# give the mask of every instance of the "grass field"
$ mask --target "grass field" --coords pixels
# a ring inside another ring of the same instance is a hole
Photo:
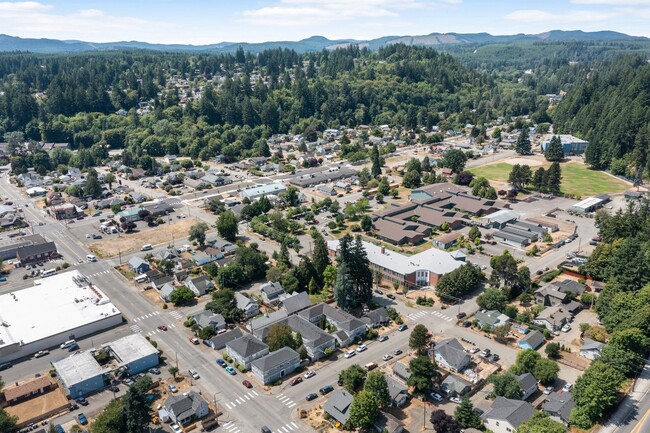
[[[573,163],[568,164],[562,164],[562,192],[564,193],[582,197],[607,193],[619,193],[624,191],[629,188],[628,184],[603,172],[589,169],[586,165]],[[508,176],[512,168],[511,164],[503,162],[495,164],[487,165],[469,169],[474,175],[484,177],[491,181],[502,182],[507,182]],[[546,169],[551,164],[545,164]],[[532,167],[533,171],[537,168]]]

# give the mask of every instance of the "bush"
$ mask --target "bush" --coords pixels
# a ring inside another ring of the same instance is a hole
[[[279,380],[276,381],[272,383],[272,386],[278,386],[282,385],[283,381],[279,379]]]
[[[68,262],[64,262],[62,265],[62,269],[66,269],[70,267],[70,264]]]
[[[242,372],[242,373],[246,371],[246,370],[243,365],[237,365],[236,367],[238,371]]]
[[[434,305],[434,299],[432,298],[427,298],[420,296],[419,296],[416,301],[416,304],[419,305],[428,306],[430,307]]]
[[[369,329],[366,334],[366,339],[373,340],[377,338],[379,334],[377,330],[373,329]]]
[[[168,309],[168,306],[165,302],[162,307],[163,311],[164,310]]]

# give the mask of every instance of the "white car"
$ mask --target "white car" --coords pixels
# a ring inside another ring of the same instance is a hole
[[[457,396],[454,396],[449,399],[449,400],[454,403],[459,404],[461,403],[461,399]]]
[[[348,350],[344,355],[345,358],[347,359],[352,357],[356,355],[356,352],[353,350]]]
[[[169,384],[169,390],[173,393],[179,392],[178,391],[177,387],[173,384]]]
[[[563,388],[564,393],[565,392],[569,392],[572,388],[574,386],[570,383],[566,383]]]
[[[567,333],[571,330],[571,329],[570,325],[566,324],[567,325],[564,325],[561,329],[562,332]]]
[[[316,373],[315,372],[310,370],[311,371],[307,371],[304,375],[304,378],[307,379],[308,379],[316,375]]]
[[[183,431],[181,427],[177,424],[173,424],[170,426],[172,431],[175,433],[183,433]]]
[[[189,370],[189,373],[194,380],[195,378],[195,380],[200,378],[199,373],[194,370]]]
[[[363,345],[358,346],[356,350],[358,353],[359,351],[359,353],[364,351],[367,350],[367,346],[365,344],[361,344]]]
[[[550,395],[554,390],[554,388],[550,386],[548,387],[546,387],[543,392],[544,395]]]

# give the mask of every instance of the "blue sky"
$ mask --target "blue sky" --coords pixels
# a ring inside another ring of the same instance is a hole
[[[101,42],[127,40],[136,40],[157,43],[205,44],[226,41],[256,42],[274,40],[296,40],[315,35],[322,35],[332,39],[341,38],[369,39],[387,35],[417,35],[439,32],[510,34],[521,33],[539,33],[555,29],[592,31],[599,30],[614,30],[634,35],[650,37],[650,0],[443,0],[151,0],[64,0],[0,1],[0,33],[23,37],[69,39]]]

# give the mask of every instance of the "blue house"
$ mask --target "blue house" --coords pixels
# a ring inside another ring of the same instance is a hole
[[[545,339],[542,333],[536,330],[529,333],[523,338],[519,342],[519,347],[523,349],[531,349],[535,350],[542,345]]]

